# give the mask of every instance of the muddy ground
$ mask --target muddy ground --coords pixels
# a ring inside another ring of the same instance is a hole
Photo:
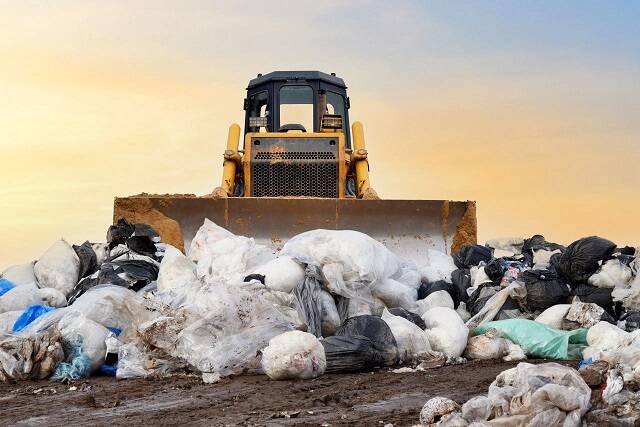
[[[388,371],[341,375],[326,375],[315,380],[301,381],[271,381],[265,376],[243,376],[224,380],[216,384],[203,384],[199,377],[176,377],[154,380],[119,380],[109,377],[98,377],[66,385],[45,380],[10,384],[0,384],[0,425],[107,425],[111,426],[154,425],[353,425],[384,426],[387,422],[399,426],[417,424],[421,407],[430,398],[438,395],[450,397],[460,403],[475,395],[486,393],[489,385],[498,373],[516,364],[494,361],[475,361],[462,365],[442,367],[426,371],[399,374]]]

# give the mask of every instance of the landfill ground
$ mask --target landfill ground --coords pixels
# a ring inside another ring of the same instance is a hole
[[[381,425],[408,426],[418,424],[420,410],[428,399],[435,396],[446,396],[461,404],[475,395],[486,394],[488,387],[499,372],[517,365],[495,360],[481,361],[477,360],[464,364],[431,369],[421,372],[395,373],[388,371],[353,374],[328,374],[313,380],[301,381],[271,381],[265,376],[241,376],[223,380],[215,384],[204,384],[199,377],[173,377],[162,379],[149,379],[117,380],[111,377],[97,377],[69,384],[63,384],[46,380],[0,384],[0,425],[110,425],[316,425]]]

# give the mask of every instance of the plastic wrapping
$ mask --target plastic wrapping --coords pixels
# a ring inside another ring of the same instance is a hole
[[[408,310],[414,309],[416,305],[417,295],[417,290],[400,282],[393,279],[388,278],[379,281],[374,284],[371,289],[372,296],[379,298],[388,307],[401,307]]]
[[[295,306],[301,319],[307,324],[307,331],[317,337],[322,336],[322,308],[320,274],[317,267],[313,266],[307,266],[305,270],[305,277],[303,281],[299,283],[293,291],[293,295],[295,299]]]
[[[572,331],[563,331],[552,329],[541,323],[525,319],[510,319],[485,323],[475,328],[474,334],[482,334],[493,328],[497,329],[503,337],[508,339],[524,349],[527,356],[552,359],[573,359],[580,358],[582,351],[587,343],[587,329],[579,329]]]
[[[95,370],[103,363],[106,351],[106,346],[105,341],[111,333],[107,328],[96,322],[87,318],[79,312],[74,310],[70,310],[59,320],[58,327],[66,347],[75,345],[80,347],[80,351],[85,354],[91,362],[91,371]]]
[[[431,249],[427,250],[427,264],[420,269],[422,279],[428,282],[435,282],[441,280],[451,283],[451,274],[457,268],[452,257],[442,252]]]
[[[428,311],[422,316],[428,331],[429,342],[432,350],[438,351],[443,353],[448,357],[453,358],[460,357],[466,347],[469,330],[462,320],[454,310],[443,307],[437,307]]]
[[[394,335],[388,325],[380,317],[371,315],[362,315],[347,319],[336,332],[335,336],[363,336],[370,339],[375,349],[382,356],[382,362],[384,366],[391,366],[396,364],[398,360],[398,349]]]
[[[149,320],[153,317],[153,313],[146,311],[142,298],[131,290],[119,286],[107,285],[101,285],[93,288],[79,297],[71,307],[85,315],[88,318],[102,325],[107,328],[117,328],[123,331],[123,335],[134,334],[137,326],[142,323]]]
[[[1,277],[10,281],[19,286],[23,285],[32,284],[38,285],[34,270],[35,261],[32,262],[16,265],[11,266],[4,270],[0,276]]]
[[[6,335],[0,342],[0,383],[11,379],[16,380],[39,379],[47,378],[64,358],[64,354],[59,331],[55,327],[45,331],[28,335]]]
[[[322,290],[320,293],[321,315],[321,325],[322,335],[326,337],[334,334],[341,324],[341,320],[333,297],[327,292]]]
[[[271,339],[268,346],[262,350],[262,368],[266,375],[273,380],[292,379],[309,379],[318,377],[324,373],[326,366],[324,348],[315,336],[301,331],[290,331],[279,335]]]
[[[326,367],[325,373],[342,373],[366,371],[370,370],[376,367],[384,366],[384,356],[376,348],[371,340],[365,336],[355,335],[347,336],[333,336],[326,338],[321,341],[325,351]]]
[[[399,358],[399,363],[409,363],[416,362],[427,356],[431,350],[427,333],[422,329],[410,321],[402,317],[393,315],[389,311],[385,309],[382,315],[382,320],[385,321],[391,330],[395,339],[398,350]]]
[[[158,290],[162,292],[175,288],[188,285],[197,282],[196,267],[194,263],[173,246],[167,245],[164,256],[160,265],[157,281]]]
[[[43,301],[40,295],[40,290],[33,284],[28,284],[30,285],[17,286],[9,290],[0,297],[0,313],[11,311],[23,310],[32,305],[42,304]]]
[[[255,268],[250,271],[251,274],[259,274],[264,276],[265,285],[271,289],[283,292],[290,292],[305,279],[305,271],[303,267],[291,258],[286,256],[281,256],[270,261]]]
[[[574,414],[579,422],[590,406],[591,390],[575,369],[555,363],[547,363],[535,365],[522,362],[516,367],[505,371],[498,375],[489,388],[488,398],[493,402],[500,403],[506,413],[504,417],[495,420],[495,425],[502,425],[501,421],[521,425],[561,425],[566,416],[575,421]],[[568,425],[580,425],[578,424],[564,424]]]
[[[57,290],[66,296],[70,293],[78,281],[80,262],[76,253],[70,245],[65,240],[59,240],[50,247],[40,258],[36,263],[34,267],[34,273],[40,287],[45,288],[49,287]]]
[[[360,298],[359,290],[370,286],[380,280],[392,277],[399,272],[401,264],[396,256],[381,243],[365,234],[350,230],[327,230],[319,229],[306,232],[293,237],[282,247],[281,256],[289,256],[303,263],[320,267],[327,282],[327,286],[331,292],[349,298]]]

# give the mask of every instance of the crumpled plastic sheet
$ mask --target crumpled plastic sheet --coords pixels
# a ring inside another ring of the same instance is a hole
[[[12,380],[43,379],[49,377],[58,365],[64,358],[64,353],[62,345],[60,332],[55,328],[51,328],[43,332],[29,335],[5,335],[0,342],[0,381],[4,382]]]

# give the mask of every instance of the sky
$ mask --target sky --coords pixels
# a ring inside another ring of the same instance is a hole
[[[221,180],[221,159],[229,123],[243,121],[242,101],[248,79],[273,70],[315,69],[335,73],[346,81],[351,102],[350,119],[363,121],[371,168],[371,182],[382,198],[477,200],[480,242],[495,237],[543,234],[550,240],[565,244],[584,236],[597,234],[621,244],[640,244],[640,2],[630,1],[364,1],[143,1],[0,1],[0,268],[38,258],[55,240],[63,237],[71,242],[103,241],[112,217],[113,197],[141,193],[209,193]]]

